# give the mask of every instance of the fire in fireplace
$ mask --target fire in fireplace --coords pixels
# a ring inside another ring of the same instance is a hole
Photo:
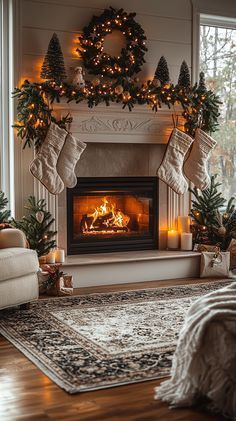
[[[115,234],[128,233],[130,230],[128,226],[130,221],[130,217],[122,212],[122,210],[117,208],[116,201],[112,198],[103,197],[101,200],[102,204],[99,206],[95,206],[93,212],[88,214],[87,213],[82,216],[80,225],[80,229],[83,235],[94,235]]]
[[[150,249],[157,249],[157,179],[153,177],[133,177],[123,178],[117,177],[115,178],[79,178],[76,188],[67,190],[67,210],[68,214],[67,219],[68,254],[76,254],[94,252],[102,252]]]

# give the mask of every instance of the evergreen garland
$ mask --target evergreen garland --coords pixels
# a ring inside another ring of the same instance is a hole
[[[213,132],[217,129],[218,123],[220,99],[211,91],[207,91],[197,84],[187,90],[179,86],[168,83],[164,85],[156,86],[155,79],[147,82],[140,87],[135,80],[123,79],[121,83],[117,85],[117,81],[112,82],[98,81],[86,81],[85,87],[81,88],[77,88],[67,83],[61,83],[59,84],[54,81],[48,81],[41,83],[31,83],[26,80],[21,87],[14,90],[13,96],[18,99],[17,112],[18,110],[18,121],[14,126],[17,130],[17,136],[24,141],[24,147],[33,145],[37,148],[41,145],[46,135],[50,122],[53,121],[61,127],[64,127],[73,120],[69,115],[57,121],[53,114],[53,109],[51,105],[55,102],[60,102],[62,98],[66,98],[68,102],[74,101],[78,103],[82,101],[87,101],[88,107],[91,108],[101,103],[108,105],[112,102],[121,103],[123,108],[127,107],[131,111],[136,104],[148,104],[155,112],[164,104],[170,108],[173,104],[180,103],[183,109],[182,114],[185,120],[184,127],[187,133],[193,136],[201,118],[202,124],[202,129],[207,132]]]
[[[48,49],[42,66],[40,77],[43,79],[53,80],[58,82],[63,81],[66,77],[66,72],[65,68],[63,55],[58,37],[56,33],[54,33],[49,43]]]
[[[211,182],[210,187],[201,192],[197,188],[189,189],[192,194],[193,194],[192,207],[190,214],[193,222],[191,226],[193,234],[193,238],[195,243],[211,244],[220,246],[222,250],[226,250],[229,245],[232,238],[236,238],[236,214],[234,202],[236,198],[232,197],[227,204],[226,209],[222,213],[222,209],[225,205],[226,201],[221,193],[218,189],[222,184],[216,181],[216,175],[211,177]]]
[[[28,214],[18,221],[14,220],[13,221],[14,226],[24,232],[26,236],[30,248],[36,251],[39,257],[47,254],[51,249],[56,247],[56,243],[53,238],[57,232],[50,229],[51,226],[55,220],[52,217],[51,213],[45,210],[46,204],[45,200],[41,199],[37,201],[34,196],[30,196],[28,200],[28,205],[24,208],[28,210]]]
[[[180,72],[178,80],[178,86],[182,87],[183,88],[189,89],[191,84],[190,81],[190,74],[188,66],[185,60],[181,63]]]
[[[8,203],[8,199],[6,198],[4,193],[1,190],[0,192],[0,224],[3,224],[9,222],[10,215],[10,211],[8,210],[4,210],[6,207]]]
[[[161,85],[165,85],[163,84],[169,83],[170,79],[168,65],[166,60],[164,56],[162,56],[159,61],[154,75],[154,79],[156,79],[160,81]]]

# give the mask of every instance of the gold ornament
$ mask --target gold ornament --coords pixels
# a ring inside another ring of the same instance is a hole
[[[119,85],[115,87],[115,92],[118,96],[119,95],[123,93],[123,89],[122,85]]]
[[[42,223],[44,219],[44,213],[43,211],[40,211],[36,212],[36,216],[35,214],[36,220],[40,223]]]
[[[97,78],[92,80],[92,84],[95,86],[98,86],[100,84],[100,80],[101,79]]]
[[[102,42],[98,41],[95,43],[95,47],[98,49],[100,49],[102,46]]]

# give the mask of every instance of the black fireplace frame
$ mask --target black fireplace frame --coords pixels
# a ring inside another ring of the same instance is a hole
[[[95,253],[101,253],[119,251],[149,250],[158,248],[158,225],[159,214],[158,209],[159,185],[157,177],[147,177],[82,177],[78,178],[77,185],[71,189],[67,189],[67,254],[71,255]],[[151,193],[152,201],[152,209],[150,209],[150,236],[140,237],[131,236],[127,238],[117,238],[117,237],[106,239],[101,238],[94,241],[89,238],[85,238],[80,242],[73,240],[73,197],[76,196],[92,195],[101,191],[105,194],[111,192],[115,192],[119,193],[121,190],[125,192],[138,192]],[[104,189],[107,193],[103,192]]]

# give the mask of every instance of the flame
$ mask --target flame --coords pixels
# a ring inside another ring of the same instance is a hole
[[[83,232],[92,232],[99,231],[99,233],[115,232],[117,228],[120,232],[122,229],[127,232],[128,228],[128,224],[130,220],[129,216],[124,214],[121,210],[117,208],[115,203],[110,203],[105,196],[100,206],[95,207],[93,213],[87,214],[83,226]]]

